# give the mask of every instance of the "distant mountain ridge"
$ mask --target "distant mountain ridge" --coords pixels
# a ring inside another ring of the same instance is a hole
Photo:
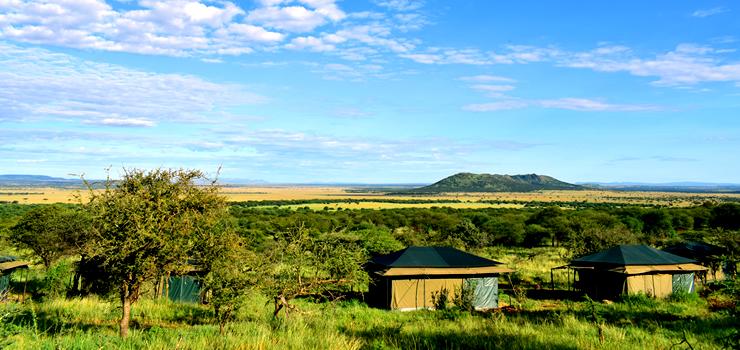
[[[425,193],[462,192],[529,192],[541,190],[581,190],[586,188],[581,186],[575,185],[561,181],[549,176],[533,174],[518,175],[478,174],[462,172],[445,178],[431,185],[406,191],[404,192]]]
[[[0,175],[0,181],[73,181],[76,179],[68,179],[43,175],[25,175],[9,174],[4,175]]]

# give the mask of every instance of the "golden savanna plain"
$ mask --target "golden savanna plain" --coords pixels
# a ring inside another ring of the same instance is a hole
[[[231,202],[273,200],[309,200],[314,199],[339,200],[346,199],[363,201],[350,203],[314,204],[293,205],[293,207],[308,207],[312,209],[321,209],[326,206],[350,209],[382,209],[414,207],[418,208],[440,206],[459,208],[500,208],[504,207],[515,208],[524,207],[524,203],[494,203],[504,201],[533,202],[576,202],[630,204],[652,204],[675,207],[684,207],[701,204],[706,201],[721,203],[734,198],[740,198],[739,193],[706,193],[598,190],[565,191],[553,190],[530,192],[460,193],[443,193],[431,195],[419,195],[393,194],[409,187],[390,187],[376,188],[341,185],[285,185],[263,184],[224,184],[220,192]],[[0,186],[0,201],[30,204],[41,203],[78,203],[78,197],[85,202],[89,194],[87,190],[73,187]],[[439,200],[457,200],[457,203],[384,203],[389,199],[430,201]],[[482,201],[495,201],[488,203]]]

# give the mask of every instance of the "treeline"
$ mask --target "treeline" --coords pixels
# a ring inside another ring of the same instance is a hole
[[[354,199],[352,198],[346,198],[342,199],[311,199],[289,200],[270,200],[248,201],[238,201],[228,202],[235,207],[253,207],[276,206],[286,206],[312,204],[335,204],[339,203],[344,204],[358,204],[361,202],[391,203],[396,204],[423,204],[446,203],[462,203],[462,201],[455,199],[403,199],[367,198]]]
[[[687,240],[712,241],[737,251],[739,238],[736,232],[740,227],[740,203],[726,203],[718,205],[708,202],[698,206],[685,208],[617,207],[602,205],[580,210],[564,210],[558,207],[511,209],[503,208],[459,209],[447,207],[383,209],[310,210],[309,206],[295,209],[276,207],[248,207],[232,206],[230,211],[241,234],[255,242],[260,242],[279,232],[299,224],[314,232],[336,232],[343,231],[366,237],[383,237],[385,241],[396,241],[403,246],[449,245],[465,249],[472,249],[498,245],[514,246],[567,245],[575,249],[574,254],[581,254],[617,244],[647,244],[661,246]],[[368,248],[375,254],[384,250]]]

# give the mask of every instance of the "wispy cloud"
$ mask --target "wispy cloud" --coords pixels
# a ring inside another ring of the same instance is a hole
[[[647,112],[652,111],[662,111],[666,108],[655,105],[629,104],[611,104],[607,103],[602,100],[587,99],[581,98],[559,98],[561,99],[549,100],[539,100],[534,103],[544,108],[556,108],[580,111],[597,111],[612,112],[635,111]]]
[[[578,111],[607,112],[625,112],[629,111],[644,112],[656,112],[668,110],[665,107],[656,105],[632,104],[611,104],[599,99],[571,98],[561,98],[552,100],[515,100],[477,104],[471,104],[463,106],[462,110],[477,112],[484,112],[504,110],[519,109],[527,107],[554,108]]]
[[[698,10],[693,13],[692,12],[692,16],[701,18],[721,13],[727,11],[722,7],[712,8],[714,9],[704,10]]]
[[[52,53],[44,49],[26,48],[0,43],[0,96],[12,96],[12,100],[0,98],[0,121],[16,121],[33,116],[58,117],[81,121],[93,125],[127,127],[153,127],[159,122],[190,123],[194,122],[209,123],[205,113],[223,112],[222,107],[238,104],[255,104],[266,103],[270,99],[257,94],[245,91],[243,86],[212,83],[196,77],[184,75],[147,73],[113,65],[92,63],[64,54]]]
[[[482,83],[503,82],[517,82],[517,80],[505,77],[496,76],[482,75],[477,76],[463,77],[457,79],[457,80],[476,83]]]

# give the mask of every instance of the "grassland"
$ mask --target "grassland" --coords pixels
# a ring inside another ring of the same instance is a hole
[[[267,297],[252,293],[248,303],[227,326],[224,334],[219,336],[212,309],[206,306],[176,303],[146,295],[133,307],[132,334],[125,342],[116,335],[120,312],[117,300],[94,297],[65,299],[61,298],[23,304],[0,304],[1,327],[0,347],[12,349],[114,349],[449,349],[652,349],[721,348],[728,344],[728,336],[739,326],[737,318],[715,308],[705,299],[721,298],[721,291],[703,290],[703,299],[695,295],[680,295],[663,301],[637,296],[618,301],[589,303],[576,293],[564,291],[549,291],[542,282],[549,280],[549,269],[562,263],[560,249],[546,247],[533,249],[492,247],[478,253],[506,263],[518,271],[511,279],[501,278],[501,303],[511,305],[495,311],[470,313],[458,310],[398,312],[368,308],[361,298],[349,299],[321,312],[310,315],[291,314],[273,318]],[[321,302],[305,299],[298,302],[303,309],[319,308]],[[566,287],[565,276],[556,276],[559,289]]]
[[[389,195],[369,189],[345,186],[246,185],[226,185],[221,192],[231,201],[293,200],[310,199],[408,199],[443,200],[456,199],[463,203],[425,204],[407,204],[372,202],[363,202],[356,204],[338,206],[355,209],[383,209],[388,208],[446,206],[461,208],[502,207],[522,207],[522,204],[497,204],[479,203],[479,201],[564,202],[611,203],[628,204],[659,204],[664,206],[683,207],[700,204],[706,201],[722,202],[728,200],[740,201],[740,193],[697,193],[589,190],[585,191],[544,191],[521,193],[512,192],[490,193],[446,193],[435,195]],[[78,189],[71,187],[26,187],[0,187],[0,201],[17,201],[21,203],[66,203],[75,202],[74,195]],[[321,209],[326,205],[320,204],[310,204],[310,209]],[[86,193],[82,190],[81,195],[85,198]]]

